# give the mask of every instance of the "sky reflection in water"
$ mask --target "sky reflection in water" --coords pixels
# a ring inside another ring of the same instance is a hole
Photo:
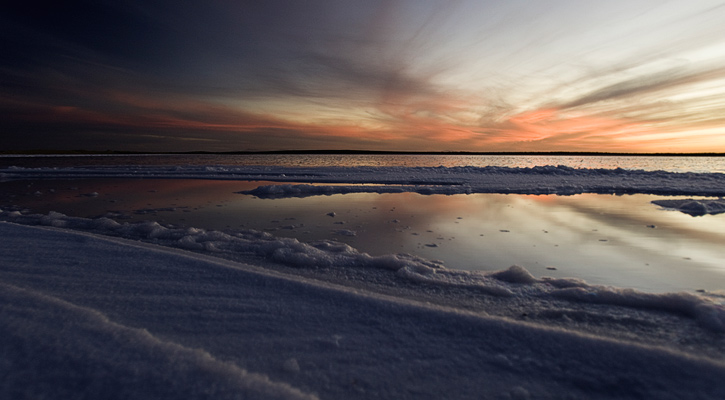
[[[473,270],[499,270],[515,264],[524,266],[537,276],[578,277],[593,283],[660,291],[725,289],[725,214],[696,217],[663,209],[650,202],[663,196],[645,195],[613,196],[609,195],[539,196],[489,194],[458,195],[382,194],[354,194],[282,199],[260,199],[234,192],[251,189],[269,182],[248,182],[196,180],[117,180],[9,182],[1,183],[6,194],[1,200],[3,205],[18,204],[38,212],[59,211],[69,215],[89,217],[105,215],[122,216],[121,221],[148,220],[212,229],[251,228],[305,241],[331,239],[347,243],[360,250],[374,255],[406,252],[441,261],[450,268]]]

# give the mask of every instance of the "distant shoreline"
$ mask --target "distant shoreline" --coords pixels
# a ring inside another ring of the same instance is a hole
[[[725,157],[725,153],[673,153],[669,152],[657,153],[596,152],[570,152],[562,151],[540,152],[493,152],[443,151],[439,152],[431,151],[386,151],[364,150],[284,150],[262,151],[240,151],[222,152],[200,151],[176,152],[150,152],[122,151],[58,150],[30,150],[26,151],[0,151],[0,155],[9,156],[28,156],[45,155],[49,156],[98,155],[444,155],[467,156],[627,156],[636,157],[640,156],[659,157]]]

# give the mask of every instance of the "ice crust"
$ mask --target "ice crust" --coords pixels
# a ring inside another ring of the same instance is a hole
[[[120,223],[105,217],[92,219],[67,216],[58,212],[25,215],[16,211],[11,212],[1,211],[0,220],[31,225],[39,225],[86,231],[106,235],[146,241],[187,250],[217,254],[225,254],[232,258],[236,255],[251,255],[296,268],[369,268],[392,270],[398,277],[414,282],[445,287],[457,287],[472,288],[483,293],[502,297],[531,298],[560,298],[580,302],[623,306],[676,313],[694,319],[704,327],[715,332],[725,332],[725,299],[707,297],[684,292],[676,293],[652,294],[631,289],[587,284],[584,280],[572,278],[536,278],[524,268],[515,265],[505,270],[496,272],[464,271],[446,269],[441,263],[408,254],[394,254],[374,256],[361,252],[346,244],[330,240],[317,241],[305,243],[292,238],[279,238],[268,233],[252,230],[243,230],[231,233],[195,228],[178,228],[164,226],[156,222]]]
[[[300,168],[259,166],[177,166],[173,167],[153,166],[117,166],[111,167],[38,168],[9,167],[0,170],[0,180],[27,179],[41,178],[45,179],[111,177],[252,180],[286,182],[286,184],[264,186],[247,193],[262,197],[287,197],[359,192],[385,193],[406,191],[429,194],[502,193],[541,194],[615,193],[641,193],[671,195],[692,195],[725,196],[725,173],[676,173],[672,172],[617,169],[580,169],[564,166],[540,166],[528,168],[490,167],[334,167]],[[335,183],[336,185],[309,185],[309,183]],[[289,183],[308,183],[295,186]]]

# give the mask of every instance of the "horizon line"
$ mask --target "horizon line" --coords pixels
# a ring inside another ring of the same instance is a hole
[[[248,151],[169,151],[138,151],[112,150],[98,151],[81,149],[73,150],[49,150],[37,149],[33,150],[10,150],[0,151],[0,155],[50,155],[147,155],[205,155],[253,155],[276,154],[290,154],[331,155],[335,154],[348,155],[471,155],[475,156],[500,155],[504,156],[513,155],[584,156],[661,156],[720,157],[725,156],[725,153],[713,152],[697,152],[689,153],[683,152],[679,153],[671,152],[619,152],[567,151],[437,151],[363,150],[340,149],[332,150],[315,149],[311,150],[270,150]]]

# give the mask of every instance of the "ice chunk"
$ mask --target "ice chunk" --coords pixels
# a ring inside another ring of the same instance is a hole
[[[537,279],[528,271],[524,268],[518,265],[514,265],[503,271],[496,272],[489,275],[490,276],[501,281],[512,283],[532,283],[537,282]]]
[[[701,216],[709,214],[714,214],[725,213],[725,199],[719,198],[720,199],[700,200],[692,199],[670,200],[656,200],[651,202],[665,208],[674,209],[693,216]]]

